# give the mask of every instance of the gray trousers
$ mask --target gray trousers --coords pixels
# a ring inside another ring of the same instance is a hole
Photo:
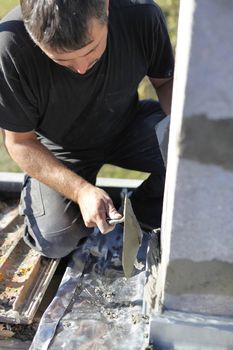
[[[137,114],[134,121],[116,143],[107,146],[107,150],[100,150],[96,149],[90,152],[87,156],[81,152],[76,152],[67,156],[67,159],[63,159],[65,165],[90,182],[95,184],[97,174],[102,165],[107,164],[111,164],[129,169],[151,173],[151,175],[133,193],[131,197],[132,205],[136,216],[139,221],[149,228],[153,228],[160,227],[164,186],[165,172],[165,168],[159,147],[155,129],[156,125],[165,117],[158,102],[147,100],[149,101],[142,101],[139,105]],[[81,239],[88,236],[93,230],[85,227],[78,205],[42,183],[26,175],[21,195],[20,208],[21,213],[25,218],[25,227],[24,240],[29,246],[38,251],[43,255],[52,258],[58,258],[66,256],[76,248]],[[68,161],[72,158],[72,162]]]

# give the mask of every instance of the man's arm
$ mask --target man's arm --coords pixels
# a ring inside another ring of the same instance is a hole
[[[106,223],[106,218],[108,217],[112,219],[121,217],[114,207],[112,201],[106,192],[90,183],[67,168],[48,150],[38,141],[34,132],[23,132],[21,133],[4,130],[3,133],[7,150],[14,161],[19,165],[22,170],[32,177],[49,186],[59,192],[79,205],[83,218],[84,222],[87,227],[93,227],[98,226],[102,233],[106,233],[112,230],[114,228]]]
[[[173,86],[173,78],[169,79],[165,79],[149,78],[152,84],[155,89],[157,94],[162,108],[166,115],[170,115],[171,113],[172,90]]]

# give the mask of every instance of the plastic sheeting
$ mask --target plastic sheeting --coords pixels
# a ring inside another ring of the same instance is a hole
[[[142,244],[137,257],[138,262],[132,277],[127,280],[124,276],[121,263],[122,247],[122,225],[118,224],[112,233],[103,236],[96,230],[84,243],[73,252],[57,293],[55,297],[43,316],[30,350],[64,349],[75,350],[107,350],[146,349],[148,341],[149,321],[147,316],[142,313],[146,255],[149,234],[144,234]]]

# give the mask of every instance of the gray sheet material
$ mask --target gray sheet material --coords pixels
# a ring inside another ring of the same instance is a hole
[[[127,349],[134,350],[145,349],[148,344],[148,338],[149,322],[148,317],[142,314],[143,292],[145,277],[145,260],[149,234],[144,234],[142,244],[139,250],[137,258],[141,270],[134,268],[133,276],[129,280],[125,278],[121,263],[123,236],[121,223],[110,233],[104,236],[97,231],[86,240],[84,244],[73,253],[59,288],[57,294],[43,316],[30,350],[54,350],[66,348],[70,350],[83,350],[88,349],[97,350],[123,350]]]

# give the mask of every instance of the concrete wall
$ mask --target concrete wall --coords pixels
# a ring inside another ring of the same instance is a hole
[[[162,265],[160,273],[160,288],[164,309],[228,317],[233,317],[233,65],[232,61],[233,55],[232,35],[233,29],[233,2],[229,0],[181,0],[174,93],[169,149],[167,179],[162,230]]]

